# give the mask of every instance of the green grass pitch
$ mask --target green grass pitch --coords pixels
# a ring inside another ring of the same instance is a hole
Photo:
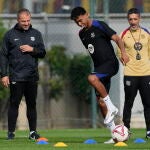
[[[37,144],[37,142],[36,141],[32,141],[28,139],[28,131],[16,131],[16,136],[14,140],[6,140],[6,131],[0,131],[0,150],[60,150],[110,150],[118,150],[116,149],[125,150],[150,150],[150,140],[146,140],[145,137],[145,129],[134,129],[132,130],[132,134],[130,138],[126,143],[129,146],[123,147],[117,147],[113,145],[115,144],[103,144],[103,142],[109,139],[110,135],[109,131],[105,128],[101,128],[99,129],[71,129],[41,130],[39,131],[40,135],[48,139],[48,144],[44,145]],[[97,141],[97,144],[84,144],[84,141],[88,139],[93,139]],[[69,146],[66,147],[54,147],[54,145],[58,142],[63,142]],[[143,143],[134,143],[135,139],[138,139],[136,138],[141,138],[145,140],[147,142]]]

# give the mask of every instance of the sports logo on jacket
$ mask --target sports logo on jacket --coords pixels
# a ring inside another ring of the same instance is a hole
[[[94,46],[92,44],[88,44],[88,49],[89,53],[93,54],[94,52]]]
[[[35,41],[35,37],[30,37],[31,41]]]
[[[20,39],[16,38],[15,37],[14,41],[18,41]]]

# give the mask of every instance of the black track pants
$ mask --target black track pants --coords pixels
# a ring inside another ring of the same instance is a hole
[[[10,85],[10,101],[8,111],[8,130],[9,132],[13,132],[15,131],[17,116],[18,118],[18,111],[19,105],[23,96],[25,96],[26,106],[27,104],[27,110],[26,114],[28,119],[29,125],[30,132],[31,131],[36,131],[36,126],[37,116],[36,107],[37,89],[37,82],[12,82]]]
[[[124,76],[124,84],[125,98],[123,114],[123,121],[126,127],[130,128],[130,122],[132,109],[135,97],[136,97],[138,91],[139,91],[141,98],[144,109],[144,114],[146,126],[147,131],[150,131],[150,76],[139,76],[141,77],[135,76]]]

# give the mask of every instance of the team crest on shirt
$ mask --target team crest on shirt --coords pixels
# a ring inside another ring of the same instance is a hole
[[[35,41],[35,37],[30,37],[31,41]]]
[[[88,44],[88,49],[89,53],[93,54],[94,52],[94,46],[92,44]]]
[[[91,34],[91,38],[94,38],[95,37],[95,33],[93,31]]]

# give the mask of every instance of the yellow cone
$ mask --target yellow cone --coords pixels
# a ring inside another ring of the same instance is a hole
[[[123,142],[118,142],[113,146],[127,146],[127,144]]]
[[[62,142],[58,142],[53,146],[56,147],[66,147],[68,146],[64,143]]]

